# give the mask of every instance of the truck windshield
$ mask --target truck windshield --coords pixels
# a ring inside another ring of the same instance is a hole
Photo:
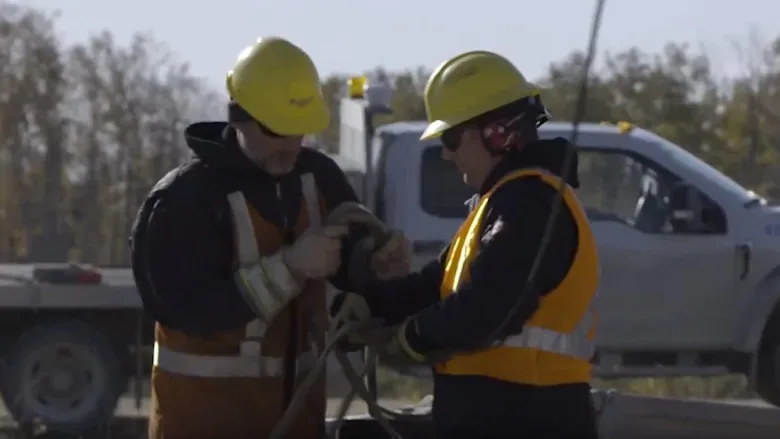
[[[681,147],[657,135],[647,132],[649,139],[655,142],[666,152],[677,161],[689,168],[694,172],[705,177],[724,189],[738,197],[744,204],[758,200],[762,199],[753,192],[745,188],[735,181],[693,154]]]

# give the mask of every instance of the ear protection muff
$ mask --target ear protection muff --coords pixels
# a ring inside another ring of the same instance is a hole
[[[512,128],[512,124],[510,119],[500,119],[502,120],[492,121],[487,123],[482,127],[481,132],[483,142],[490,152],[496,154],[501,153],[511,148],[517,144],[518,132]],[[516,118],[519,119],[521,115]]]
[[[519,109],[507,110],[513,111],[516,115],[501,118],[499,117],[481,124],[481,136],[486,147],[492,154],[501,154],[518,146],[523,134],[519,131],[521,122],[531,116],[535,117],[535,126],[538,127],[548,120],[548,112],[542,103],[539,96],[533,96],[525,99],[519,104]]]
[[[346,225],[351,229],[347,241],[354,241],[349,249],[346,260],[341,262],[347,264],[347,274],[351,285],[361,285],[377,279],[376,275],[371,265],[371,256],[391,238],[391,231],[363,205],[353,202],[347,202],[340,205],[331,212],[324,220],[325,225]]]

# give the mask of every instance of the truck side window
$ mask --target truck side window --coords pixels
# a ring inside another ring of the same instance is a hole
[[[671,233],[678,234],[698,235],[707,234],[727,234],[727,222],[725,213],[716,202],[706,195],[693,187],[682,184],[672,190],[668,198],[669,222]]]
[[[465,204],[475,192],[463,182],[462,177],[454,165],[445,161],[442,157],[442,145],[427,146],[421,156],[421,186],[420,191],[421,208],[427,213],[434,216],[445,218],[465,218],[468,214],[468,206]]]
[[[579,150],[579,174],[581,185],[577,193],[587,212],[589,219],[593,221],[613,221],[628,225],[644,233],[657,234],[726,234],[726,217],[720,206],[704,194],[684,182],[661,166],[634,155],[618,151],[602,150]]]
[[[580,188],[576,191],[591,220],[613,221],[633,226],[638,213],[641,213],[640,226],[653,220],[664,221],[652,213],[653,201],[641,205],[644,212],[637,212],[637,206],[643,193],[657,190],[656,174],[633,157],[619,152],[591,150],[579,150],[579,166]]]

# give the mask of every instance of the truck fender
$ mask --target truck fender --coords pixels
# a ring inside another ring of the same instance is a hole
[[[734,347],[739,351],[752,353],[758,350],[764,328],[771,314],[780,300],[780,266],[777,266],[764,277],[750,294],[750,299],[744,313],[740,317],[737,323],[739,329],[737,333],[737,339]]]

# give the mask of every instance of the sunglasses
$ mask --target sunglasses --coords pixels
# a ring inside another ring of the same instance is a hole
[[[275,132],[263,124],[253,118],[250,114],[234,101],[233,102],[232,98],[228,106],[228,120],[232,122],[247,122],[254,121],[260,129],[262,133],[270,137],[277,138],[289,137]]]
[[[459,147],[461,143],[462,136],[465,128],[464,126],[455,126],[444,131],[440,138],[442,144],[447,150],[451,152],[455,152]]]
[[[256,121],[256,122],[262,133],[269,137],[276,138],[281,138],[290,137],[285,135],[279,134],[269,129],[268,127],[261,123]]]

